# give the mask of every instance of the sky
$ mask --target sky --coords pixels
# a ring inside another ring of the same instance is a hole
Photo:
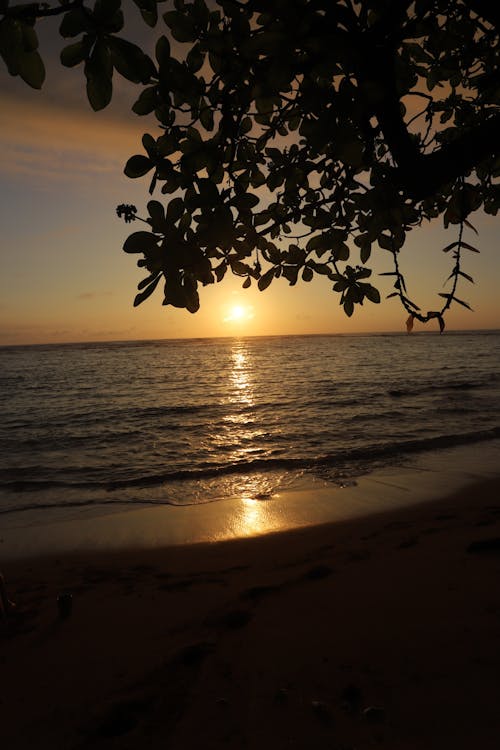
[[[88,341],[181,338],[223,336],[404,331],[407,315],[395,298],[357,308],[352,318],[346,317],[328,279],[316,277],[291,288],[283,278],[276,281],[264,292],[241,289],[242,279],[232,277],[200,290],[201,309],[197,314],[162,306],[161,286],[145,303],[133,309],[136,286],[145,274],[136,267],[137,256],[122,252],[123,241],[134,228],[118,219],[114,210],[119,203],[134,203],[143,215],[148,199],[149,179],[129,180],[122,172],[129,155],[143,152],[140,140],[144,131],[156,135],[154,124],[128,111],[136,98],[128,86],[119,86],[112,106],[95,114],[85,100],[83,69],[66,70],[50,61],[65,43],[48,33],[48,77],[41,92],[8,75],[0,59],[0,222],[0,345]],[[469,229],[465,239],[482,250],[480,255],[468,253],[462,268],[476,280],[473,286],[465,280],[457,295],[469,302],[474,313],[454,304],[445,319],[449,330],[500,328],[500,304],[498,294],[500,256],[498,249],[500,218],[477,214],[471,218],[479,233],[477,238]],[[445,232],[440,221],[411,233],[401,257],[411,297],[425,310],[438,308],[452,261],[440,249],[456,239],[456,228]],[[389,255],[382,250],[375,253],[373,282],[384,296],[392,291],[387,277],[377,277],[377,273],[390,270]],[[152,197],[163,200],[161,192]],[[416,322],[415,331],[424,329]],[[425,329],[437,328],[432,322]]]

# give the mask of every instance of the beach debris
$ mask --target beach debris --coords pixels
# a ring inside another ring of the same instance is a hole
[[[397,548],[402,549],[404,549],[412,547],[417,545],[418,543],[418,537],[416,536],[411,536],[401,541]]]
[[[57,596],[57,601],[58,613],[60,619],[67,619],[71,615],[72,611],[73,601],[72,594],[68,592],[63,592]]]
[[[381,723],[385,721],[385,709],[380,706],[367,706],[363,711],[363,717],[370,723],[376,724]]]
[[[332,574],[333,570],[330,566],[324,565],[317,565],[307,570],[304,577],[310,580],[319,580],[327,577]]]
[[[177,656],[177,661],[187,666],[198,666],[208,655],[214,651],[215,645],[213,642],[202,642],[192,644],[181,649]]]
[[[472,553],[481,553],[496,552],[500,552],[500,540],[499,536],[494,538],[488,538],[479,540],[471,543],[467,548],[467,552]]]
[[[245,599],[249,599],[253,601],[258,601],[266,597],[275,593],[280,590],[281,586],[277,585],[257,585],[246,590],[241,593],[241,598]]]
[[[287,702],[289,698],[289,693],[288,689],[282,687],[277,690],[274,697],[274,702],[279,704],[283,704]]]
[[[328,704],[324,701],[313,700],[311,703],[311,707],[318,719],[325,723],[331,722],[332,718],[332,713],[330,708]]]
[[[253,616],[252,612],[245,609],[235,609],[214,618],[209,619],[206,624],[230,629],[239,629],[244,627],[249,623]]]
[[[360,709],[362,698],[362,693],[360,688],[354,684],[350,684],[343,689],[341,693],[341,705],[344,710],[354,713],[358,712]]]
[[[151,708],[151,701],[147,700],[126,700],[112,706],[102,718],[96,728],[90,732],[91,736],[100,738],[109,739],[122,736],[128,733],[134,729],[142,719],[144,714]]]
[[[2,574],[0,574],[0,620],[7,621],[8,617],[16,610],[16,604],[9,599],[6,586],[5,581]]]

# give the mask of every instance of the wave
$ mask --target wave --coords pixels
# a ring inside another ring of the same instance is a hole
[[[424,394],[438,391],[457,390],[468,390],[484,388],[487,384],[483,382],[467,381],[454,383],[452,382],[440,383],[438,384],[434,383],[418,388],[405,388],[391,389],[387,391],[388,395],[394,398],[405,398],[413,396],[418,396]]]
[[[156,487],[173,482],[188,482],[233,475],[263,473],[279,470],[286,471],[306,471],[314,473],[315,469],[336,468],[342,467],[343,471],[355,473],[357,465],[383,460],[389,461],[398,457],[428,451],[475,443],[500,438],[500,425],[486,430],[398,441],[338,451],[313,458],[282,456],[252,459],[230,464],[218,464],[206,462],[195,468],[185,468],[134,477],[120,478],[109,481],[69,481],[52,479],[44,480],[17,479],[0,482],[0,489],[9,492],[37,492],[58,489],[96,491],[113,492],[126,489]],[[0,514],[13,512],[7,508],[0,510]],[[122,502],[111,499],[105,502]]]

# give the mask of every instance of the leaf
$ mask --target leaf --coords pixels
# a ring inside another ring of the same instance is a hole
[[[138,178],[146,174],[155,166],[151,159],[143,155],[134,155],[128,160],[124,170],[125,175],[131,178]]]
[[[290,285],[293,286],[297,283],[299,270],[298,266],[291,266],[290,265],[282,267],[282,273],[283,277],[287,279]]]
[[[420,310],[420,307],[408,298],[408,297],[401,295],[401,297],[402,301],[415,310],[418,311]],[[393,294],[399,295],[397,292]]]
[[[156,24],[158,19],[157,6],[157,0],[133,0],[135,4],[139,9],[142,17],[146,24],[153,28]]]
[[[477,253],[480,253],[480,251],[476,248],[464,241],[462,241],[461,244],[461,246],[469,250],[470,251]]]
[[[26,83],[33,88],[40,90],[45,79],[45,68],[42,59],[36,50],[22,55],[19,60],[19,74]]]
[[[109,45],[112,62],[118,73],[128,80],[134,83],[141,83],[145,84],[149,83],[151,76],[155,74],[155,68],[149,57],[136,45],[124,39],[117,37],[109,37]]]
[[[344,302],[343,307],[345,314],[349,317],[353,316],[354,309],[354,305],[351,299],[347,298],[346,298]]]
[[[152,112],[156,108],[157,102],[157,90],[156,85],[143,90],[132,107],[132,111],[138,115],[146,115]]]
[[[366,297],[368,299],[373,303],[380,304],[380,294],[378,290],[371,285],[367,284],[363,286],[363,290]]]
[[[167,208],[166,217],[168,222],[173,223],[177,222],[180,219],[184,212],[184,202],[182,198],[178,197],[172,200],[168,203]]]
[[[271,283],[275,276],[275,268],[273,267],[266,272],[258,281],[258,287],[260,291],[264,291]]]
[[[157,244],[159,239],[157,236],[150,232],[144,231],[137,231],[139,232],[132,233],[126,240],[123,246],[123,250],[128,253],[147,253],[147,252],[158,248]]]
[[[473,231],[474,231],[477,236],[478,234],[478,230],[466,219],[464,219],[464,224]]]
[[[157,276],[143,291],[136,295],[135,300],[134,298],[133,306],[136,307],[140,304],[152,294],[156,288],[163,274],[158,274]]]
[[[231,259],[230,263],[232,272],[236,275],[247,276],[251,269],[249,265],[240,261],[236,259],[235,260]]]
[[[366,263],[369,259],[371,255],[371,244],[369,243],[365,243],[361,245],[360,250],[360,257],[361,263]]]
[[[202,126],[208,131],[212,131],[214,127],[214,119],[213,110],[208,106],[203,106],[200,112],[200,121]]]
[[[216,267],[215,266],[214,271],[218,282],[222,281],[226,273],[227,269],[227,263],[228,262],[224,261]]]
[[[377,239],[378,243],[381,248],[392,252],[394,248],[393,247],[393,240],[392,236],[389,236],[381,233]]]
[[[414,315],[412,314],[411,313],[406,321],[406,329],[408,334],[412,332],[414,324]]]
[[[474,283],[474,281],[472,277],[468,274],[460,270],[459,269],[458,274],[468,280],[469,282]]]
[[[65,47],[61,52],[60,57],[61,64],[66,67],[73,67],[84,61],[89,55],[91,43],[87,37],[78,42]]]
[[[466,302],[457,298],[458,297],[453,297],[453,301],[457,302],[458,303],[468,309],[472,311],[473,311],[473,308]]]
[[[303,270],[302,275],[302,280],[306,282],[310,282],[313,278],[313,271],[310,267],[306,266]]]
[[[74,37],[91,30],[90,20],[82,8],[77,8],[71,10],[65,14],[60,26],[59,31],[60,35],[64,38],[69,38]]]
[[[169,11],[163,14],[164,21],[171,30],[173,36],[178,42],[193,42],[196,38],[196,28],[190,18],[178,11]]]
[[[165,221],[165,214],[163,206],[159,201],[152,200],[147,203],[147,208],[150,215],[152,224],[154,231],[161,231],[162,228]]]
[[[86,61],[84,70],[87,81],[87,96],[90,104],[94,111],[98,111],[106,107],[109,103],[112,97],[112,75],[113,69],[111,59],[111,55],[108,47],[103,39],[98,39],[91,54],[89,59]]]
[[[242,285],[242,288],[249,288],[251,285],[251,278],[249,275],[245,280]]]
[[[166,36],[161,36],[158,40],[156,44],[155,51],[156,58],[158,62],[161,67],[167,65],[170,59],[170,44]]]

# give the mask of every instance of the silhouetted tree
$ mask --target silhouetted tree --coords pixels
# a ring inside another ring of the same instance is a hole
[[[144,255],[137,264],[148,271],[133,304],[140,304],[164,280],[164,303],[194,311],[199,308],[198,286],[222,280],[228,271],[242,277],[244,288],[255,282],[262,291],[281,275],[294,285],[299,277],[310,282],[317,273],[329,278],[347,316],[366,299],[379,303],[379,291],[368,281],[372,272],[367,266],[374,245],[393,255],[394,295],[398,295],[410,316],[408,324],[437,317],[443,329],[443,315],[453,301],[469,307],[455,296],[458,280],[473,280],[460,268],[463,250],[476,250],[462,238],[470,214],[479,209],[495,215],[500,205],[500,97],[499,52],[500,7],[489,0],[179,0],[162,5],[165,33],[156,40],[155,59],[119,35],[125,23],[120,0],[96,0],[92,9],[81,0],[16,5],[0,0],[0,52],[10,72],[38,89],[43,83],[44,67],[37,49],[36,22],[43,17],[62,15],[60,35],[76,40],[60,52],[63,66],[83,65],[89,102],[96,111],[111,100],[114,70],[143,89],[132,108],[137,115],[155,114],[160,132],[143,135],[144,153],[130,157],[124,171],[131,179],[151,174],[150,193],[158,189],[168,198],[148,202],[148,231],[133,232],[125,242],[124,251]],[[443,249],[453,257],[449,289],[440,310],[422,313],[408,295],[397,258],[409,231],[437,217],[456,228],[456,239]],[[148,26],[155,27],[159,18],[157,0],[134,0]],[[135,206],[123,205],[116,210],[129,222],[137,218]]]

